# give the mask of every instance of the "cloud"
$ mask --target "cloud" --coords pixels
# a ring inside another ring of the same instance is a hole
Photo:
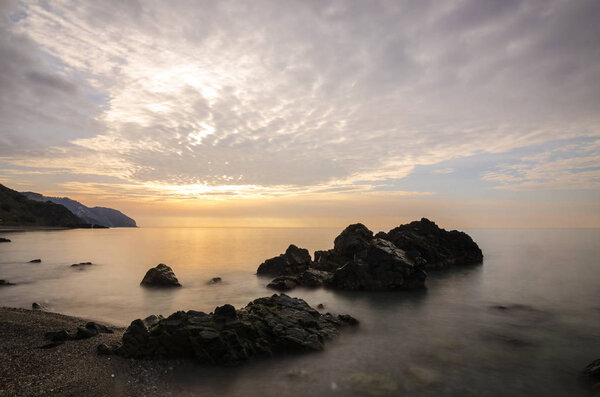
[[[141,187],[161,187],[172,194],[206,195],[210,192],[252,192],[256,194],[368,190],[379,182],[408,176],[416,165],[428,165],[483,153],[499,153],[542,142],[599,136],[600,70],[598,47],[600,8],[594,0],[573,4],[561,1],[502,2],[470,0],[439,3],[423,2],[268,1],[240,2],[98,2],[68,1],[10,6],[2,10],[0,53],[0,157],[9,165],[69,174],[110,176],[134,193]],[[485,178],[516,187],[501,171]]]

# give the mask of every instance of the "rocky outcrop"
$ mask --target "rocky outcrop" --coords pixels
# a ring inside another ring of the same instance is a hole
[[[175,275],[171,267],[161,263],[154,268],[148,270],[140,284],[144,286],[155,287],[182,287]]]
[[[408,257],[416,263],[424,265],[426,269],[441,269],[456,265],[467,265],[478,264],[483,261],[483,254],[479,247],[466,233],[454,230],[450,231],[440,228],[433,222],[423,217],[420,221],[415,221],[405,225],[398,226],[387,233],[381,232],[375,236],[392,242],[397,247],[405,251]]]
[[[348,315],[344,316],[323,315],[310,307],[305,301],[282,294],[255,300],[242,309],[236,310],[230,305],[219,306],[210,314],[195,311],[177,312],[166,318],[159,316],[151,316],[143,320],[139,319],[132,322],[123,336],[121,345],[113,349],[114,354],[126,357],[145,358],[166,358],[183,357],[194,358],[203,364],[230,366],[240,364],[250,359],[296,352],[318,351],[323,349],[325,341],[336,336],[343,325],[357,325],[357,320]]]
[[[259,266],[257,270],[257,274],[262,275],[278,276],[289,275],[296,275],[304,271],[310,267],[312,261],[308,250],[300,248],[292,244],[287,249],[285,253],[273,258],[268,259]]]
[[[11,240],[6,238],[0,237],[0,243],[7,242],[11,242]]]

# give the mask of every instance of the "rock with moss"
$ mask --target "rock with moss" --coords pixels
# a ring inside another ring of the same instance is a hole
[[[329,314],[321,314],[309,306],[305,301],[282,294],[256,299],[243,308],[236,311],[231,305],[218,306],[213,313],[207,313],[195,311],[178,311],[166,318],[155,316],[133,321],[124,334],[120,345],[113,350],[115,354],[126,357],[143,358],[193,358],[204,364],[228,366],[238,365],[251,359],[300,352],[318,351],[323,349],[326,341],[338,335],[340,328],[347,325],[356,325],[358,321],[350,316],[336,316]]]

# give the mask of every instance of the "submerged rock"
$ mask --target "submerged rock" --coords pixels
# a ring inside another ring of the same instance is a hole
[[[144,286],[172,287],[182,287],[175,275],[173,271],[170,267],[166,265],[161,263],[154,268],[148,270],[140,284]]]
[[[214,284],[220,283],[222,280],[222,278],[220,277],[213,277],[208,283],[209,285]]]
[[[280,291],[286,291],[290,290],[294,288],[300,284],[299,278],[292,276],[279,276],[272,280],[266,287]]]
[[[308,250],[300,248],[292,244],[287,249],[285,253],[273,258],[268,259],[259,266],[257,270],[257,274],[262,275],[280,276],[287,275],[296,275],[308,269],[312,262]]]
[[[29,263],[40,263],[43,261],[40,259],[32,259],[34,260],[30,260]]]
[[[81,263],[72,264],[71,267],[76,267],[91,266],[92,264],[92,262],[79,262]]]
[[[334,316],[330,314],[323,315],[312,308],[303,300],[282,294],[256,299],[245,307],[236,311],[231,305],[218,306],[212,314],[193,311],[172,313],[169,317],[155,316],[133,321],[123,336],[121,345],[114,349],[114,353],[125,357],[146,358],[162,358],[185,357],[194,358],[202,363],[214,365],[237,365],[255,357],[267,357],[277,354],[322,350],[325,341],[337,335],[341,326],[358,323],[352,316]]]
[[[467,265],[478,264],[483,261],[482,251],[468,234],[454,230],[450,231],[440,228],[433,222],[423,217],[420,221],[414,221],[408,224],[398,226],[387,233],[381,232],[375,236],[392,242],[397,247],[405,251],[409,257],[418,264],[422,264],[428,269],[440,269],[455,265]]]
[[[11,242],[11,240],[6,238],[0,237],[0,243],[5,242]]]
[[[12,286],[17,284],[13,283],[12,283],[7,280],[0,279],[0,286]]]

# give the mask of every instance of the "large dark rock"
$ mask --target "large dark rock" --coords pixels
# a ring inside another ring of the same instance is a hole
[[[308,250],[300,248],[292,244],[287,249],[285,253],[273,258],[268,259],[258,267],[257,274],[262,275],[280,276],[285,275],[296,275],[306,270],[311,264],[311,258]]]
[[[148,270],[140,284],[144,286],[169,287],[182,287],[175,275],[173,271],[170,267],[166,265],[161,263],[154,268]]]
[[[325,341],[337,335],[343,325],[356,325],[358,321],[350,316],[334,316],[330,314],[323,315],[310,307],[305,301],[282,294],[254,300],[245,307],[236,311],[232,306],[227,305],[216,308],[214,314],[193,311],[177,312],[166,318],[155,316],[133,321],[123,336],[121,345],[114,349],[114,353],[125,357],[146,358],[164,358],[185,357],[194,358],[205,364],[230,366],[239,364],[256,357],[267,357],[277,354],[322,350]]]
[[[440,228],[433,222],[423,217],[420,221],[414,221],[409,224],[398,226],[387,233],[379,232],[376,237],[390,241],[397,247],[405,251],[408,257],[418,264],[422,264],[428,269],[440,269],[455,265],[469,265],[482,263],[483,257],[482,252],[476,243],[465,233],[454,230],[450,231]]]
[[[386,290],[424,288],[426,274],[422,268],[407,256],[405,252],[390,242],[379,238],[374,238],[372,232],[362,224],[354,224],[349,226],[335,239],[333,250],[319,254],[319,260],[328,262],[339,261],[339,266],[333,273],[333,277],[328,281],[328,285],[334,288],[349,290]]]

